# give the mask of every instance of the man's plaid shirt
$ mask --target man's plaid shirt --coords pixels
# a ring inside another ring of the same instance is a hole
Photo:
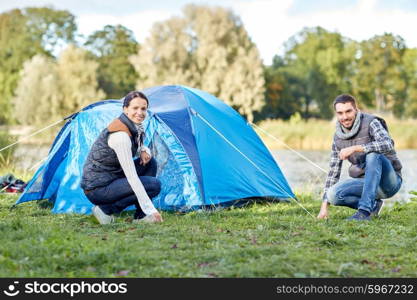
[[[370,124],[370,129],[369,131],[371,138],[373,141],[367,144],[361,145],[364,149],[365,153],[375,152],[382,153],[382,154],[393,150],[394,146],[393,141],[389,135],[387,131],[382,125],[378,119],[374,119]],[[339,157],[339,153],[341,149],[337,149],[335,142],[333,141],[331,153],[330,164],[329,163],[330,168],[326,179],[323,198],[323,201],[327,201],[327,190],[332,186],[337,183],[340,177],[341,170],[343,161]]]

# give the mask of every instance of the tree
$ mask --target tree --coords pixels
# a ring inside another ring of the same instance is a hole
[[[41,124],[50,120],[53,115],[57,119],[60,117],[59,110],[60,103],[62,99],[59,87],[59,79],[55,62],[50,58],[39,54],[34,56],[31,60],[25,62],[21,75],[21,79],[18,84],[16,91],[16,95],[13,99],[15,118],[21,124]]]
[[[103,91],[98,89],[97,75],[98,63],[90,59],[86,50],[77,47],[73,45],[69,45],[60,55],[57,64],[57,70],[60,82],[60,90],[62,94],[62,99],[60,105],[60,111],[61,115],[67,115],[75,112],[89,103],[103,99],[106,95]]]
[[[164,22],[156,23],[152,29],[150,37],[136,55],[132,57],[131,61],[140,76],[137,84],[137,88],[166,84],[182,84],[204,90],[218,97],[247,117],[249,121],[253,121],[253,112],[260,110],[264,103],[263,95],[264,85],[262,62],[255,44],[251,41],[240,19],[231,11],[223,8],[191,5],[187,5],[183,11],[185,16],[172,18]]]
[[[405,116],[410,117],[417,118],[417,48],[410,49],[406,49],[403,58],[404,66],[406,75],[407,85],[407,94],[406,101],[403,101],[403,108]]]
[[[284,66],[284,61],[281,57],[276,55],[273,60],[273,65],[265,67],[265,105],[260,113],[255,115],[260,119],[269,118],[276,118],[289,119],[294,113],[302,111],[302,98],[303,92],[301,83],[297,77],[291,75]]]
[[[26,25],[27,20],[21,10],[16,9],[11,11],[0,14],[0,124],[8,123],[12,120],[10,100],[12,97],[18,81],[20,71],[25,61],[37,53],[42,53],[42,48],[39,41],[33,40]]]
[[[134,89],[138,75],[131,63],[129,61],[129,57],[138,52],[139,46],[132,31],[121,25],[114,26],[108,25],[101,30],[95,32],[89,36],[85,46],[93,53],[96,60],[99,63],[98,74],[99,87],[104,90],[108,97],[117,99],[120,98],[128,92]]]
[[[284,62],[281,67],[285,69],[287,74],[292,77],[292,81],[299,86],[295,91],[298,94],[297,98],[302,100],[303,106],[302,115],[307,118],[313,114],[312,108],[316,107],[315,113],[318,117],[329,118],[333,115],[331,106],[332,100],[336,95],[351,90],[349,78],[354,54],[351,42],[338,33],[329,32],[321,27],[306,28],[294,36],[290,38],[286,44],[286,52],[283,58]]]
[[[40,42],[44,50],[53,55],[55,55],[69,43],[75,43],[75,34],[77,30],[77,26],[75,22],[75,16],[68,11],[64,10],[58,10],[48,7],[28,7],[23,10],[27,20],[26,24],[33,39]]]
[[[22,10],[16,9],[0,14],[0,124],[12,122],[12,115],[10,101],[13,96],[19,80],[19,75],[24,63],[35,55],[40,54],[48,56],[53,56],[57,49],[67,42],[73,41],[76,28],[74,17],[68,11],[55,10],[51,8],[26,8]]]
[[[376,108],[378,112],[387,111],[393,111],[398,116],[402,115],[403,110],[402,103],[406,96],[406,74],[403,63],[403,58],[406,48],[404,40],[399,36],[387,33],[383,35],[375,36],[368,40],[361,42],[357,54],[356,65],[357,71],[353,79],[355,93],[360,96],[361,101],[370,107]]]
[[[98,84],[96,75],[98,64],[90,59],[89,60],[87,51],[70,44],[61,54],[57,62],[54,58],[41,55],[37,55],[25,63],[21,74],[21,78],[16,89],[16,95],[13,100],[15,115],[16,120],[20,123],[29,125],[42,124],[67,116],[79,110],[90,103],[104,98],[105,94],[97,88]]]

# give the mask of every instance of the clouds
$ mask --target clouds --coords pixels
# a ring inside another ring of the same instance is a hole
[[[146,10],[144,11],[140,11],[123,16],[118,16],[103,14],[87,14],[79,16],[77,20],[79,31],[85,36],[87,36],[93,32],[102,29],[106,25],[116,25],[120,24],[133,31],[137,40],[142,43],[148,35],[154,23],[168,19],[173,15],[172,11],[156,10]]]

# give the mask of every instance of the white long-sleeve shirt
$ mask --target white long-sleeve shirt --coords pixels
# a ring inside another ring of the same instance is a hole
[[[115,151],[118,158],[120,164],[128,181],[138,200],[140,206],[143,211],[146,215],[149,215],[158,212],[147,194],[145,189],[137,174],[133,159],[131,150],[132,144],[130,139],[127,133],[122,131],[118,131],[110,134],[108,138],[108,143],[109,147]],[[145,151],[150,155],[149,148],[144,147],[139,150]]]

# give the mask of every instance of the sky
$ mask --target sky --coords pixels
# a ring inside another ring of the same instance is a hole
[[[20,8],[32,6],[51,6],[56,9],[65,9],[75,15],[79,33],[87,36],[96,30],[100,30],[106,25],[112,25],[121,24],[134,32],[136,38],[139,43],[145,42],[151,28],[155,22],[166,20],[173,16],[181,16],[183,7],[187,4],[191,3],[225,7],[230,9],[239,16],[252,40],[257,46],[264,63],[268,65],[272,63],[273,56],[277,54],[281,56],[284,52],[284,44],[287,40],[305,27],[320,26],[331,31],[336,31],[349,38],[359,41],[368,39],[374,36],[388,32],[402,36],[408,47],[417,47],[417,35],[414,30],[417,26],[417,1],[412,0],[283,0],[164,0],[35,0],[0,0],[0,13],[15,8]]]

